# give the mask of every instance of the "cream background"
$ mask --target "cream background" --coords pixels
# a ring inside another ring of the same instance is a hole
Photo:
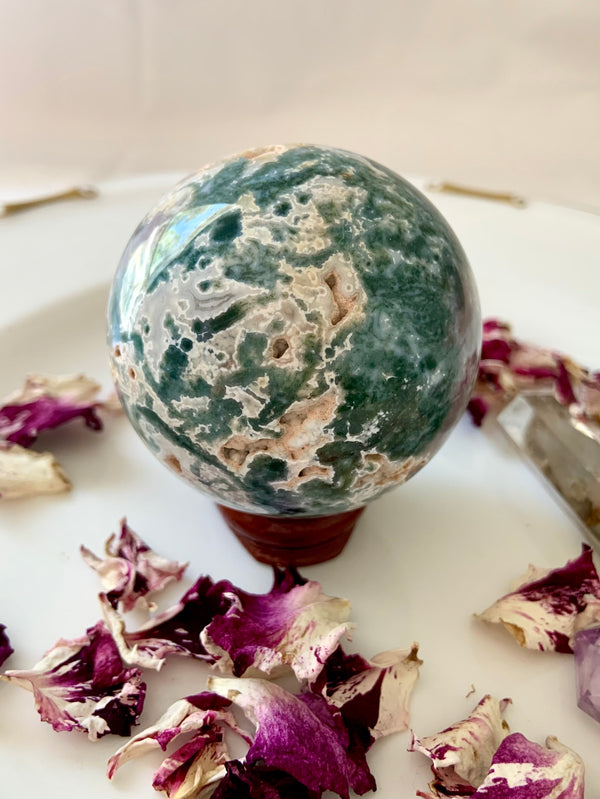
[[[589,0],[273,0],[0,0],[0,188],[57,174],[96,180],[158,170],[189,171],[231,152],[256,144],[299,140],[336,145],[367,154],[406,175],[457,181],[589,210],[600,211],[600,2]]]

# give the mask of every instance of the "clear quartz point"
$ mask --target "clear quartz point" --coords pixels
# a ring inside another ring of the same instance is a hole
[[[593,547],[600,552],[600,437],[598,428],[575,418],[549,394],[522,393],[511,401],[498,416],[498,422],[525,457],[547,481],[563,503],[575,516]]]

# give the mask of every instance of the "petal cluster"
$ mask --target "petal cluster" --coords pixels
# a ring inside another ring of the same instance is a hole
[[[210,577],[200,577],[174,607],[156,615],[137,631],[126,631],[124,619],[105,594],[101,595],[104,617],[126,663],[159,669],[169,655],[182,655],[207,661],[228,677],[210,677],[201,712],[191,696],[174,704],[158,722],[134,737],[110,760],[109,775],[130,758],[161,747],[167,756],[155,774],[152,785],[174,799],[192,796],[217,780],[215,798],[239,795],[312,799],[330,790],[343,797],[375,789],[375,781],[366,761],[366,753],[377,738],[408,727],[408,701],[418,676],[417,647],[385,653],[368,660],[359,655],[345,655],[338,642],[349,633],[349,602],[324,594],[319,583],[305,580],[295,569],[274,569],[273,587],[267,594],[250,594],[226,581],[214,583]],[[250,745],[242,762],[229,756],[222,727],[235,731]],[[286,670],[296,676],[296,693],[271,680]],[[237,727],[228,705],[234,705],[254,730],[250,734]],[[205,715],[222,701],[218,718]]]
[[[6,398],[0,406],[0,499],[13,499],[45,494],[59,493],[70,489],[70,483],[64,472],[50,452],[34,452],[29,449],[43,431],[59,427],[80,417],[88,428],[97,431],[102,429],[102,422],[98,414],[98,409],[113,409],[114,402],[100,402],[97,397],[101,386],[82,375],[52,377],[37,375],[29,375],[22,389]]]
[[[168,655],[183,655],[202,659],[215,664],[223,672],[241,675],[249,671],[271,674],[277,668],[290,667],[299,679],[311,679],[318,674],[328,656],[337,648],[339,641],[348,631],[349,604],[346,600],[327,596],[316,582],[306,582],[294,569],[274,569],[274,585],[269,593],[259,595],[247,593],[225,580],[214,583],[209,576],[200,577],[176,605],[152,618],[141,628],[133,632],[127,631],[123,620],[105,597],[102,601],[103,614],[126,662],[144,667],[160,669]]]
[[[578,755],[553,737],[548,737],[543,745],[533,742],[520,733],[510,733],[502,715],[509,700],[499,701],[486,694],[469,717],[432,736],[419,739],[414,736],[410,751],[418,751],[430,758],[434,777],[427,792],[419,791],[417,795],[425,799],[437,799],[450,796],[460,799],[471,797],[475,799],[584,799],[584,764]]]
[[[132,737],[109,759],[109,778],[127,761],[150,752],[162,751],[165,757],[153,776],[152,786],[172,799],[191,799],[212,790],[216,799],[237,796],[295,799],[319,799],[327,790],[347,799],[352,791],[359,796],[377,787],[367,761],[367,752],[379,737],[408,728],[408,703],[419,673],[418,647],[381,653],[371,659],[343,652],[339,640],[350,635],[349,601],[325,594],[318,582],[305,580],[294,568],[275,568],[272,589],[264,594],[250,594],[226,580],[216,581],[202,575],[171,608],[154,614],[138,630],[126,630],[125,614],[140,607],[154,611],[147,597],[182,575],[185,566],[160,557],[122,521],[120,536],[108,538],[104,559],[82,546],[83,559],[99,574],[103,589],[99,597],[104,618],[77,640],[61,640],[30,670],[5,672],[1,679],[32,691],[40,717],[58,731],[79,729],[95,740],[109,733],[130,736],[132,726],[138,723],[146,693],[141,668],[160,669],[168,656],[177,655],[203,660],[226,676],[210,676],[207,691],[183,698],[170,706],[158,721]],[[232,734],[247,749],[244,759],[233,758],[228,748]],[[274,681],[281,675],[287,679],[285,686]],[[290,677],[295,677],[295,687],[290,690]]]
[[[487,319],[483,324],[482,350],[477,380],[468,408],[474,422],[479,426],[488,412],[500,410],[517,392],[530,389],[547,390],[578,419],[591,421],[596,423],[600,422],[600,372],[594,373],[578,365],[566,356],[557,352],[517,340],[513,335],[510,325],[496,319]]]
[[[205,692],[174,702],[155,724],[133,737],[112,756],[108,765],[108,777],[112,778],[117,770],[126,762],[157,749],[164,751],[171,745],[175,746],[154,775],[153,787],[166,793],[170,799],[185,799],[196,796],[205,787],[220,779],[225,773],[225,763],[230,759],[223,733],[226,726],[248,741],[248,736],[239,726],[228,708],[232,702],[215,694]]]

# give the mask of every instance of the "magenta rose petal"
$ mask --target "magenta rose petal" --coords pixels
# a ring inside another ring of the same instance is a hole
[[[347,600],[329,596],[323,593],[318,582],[305,580],[293,569],[275,569],[274,585],[269,593],[261,595],[252,594],[236,589],[232,595],[232,603],[227,612],[214,618],[203,632],[202,639],[206,650],[212,654],[219,669],[240,677],[250,669],[269,675],[276,669],[287,665],[293,670],[298,680],[313,680],[321,670],[325,661],[337,647],[340,639],[348,634],[350,626],[347,622],[351,608]]]
[[[6,626],[0,623],[0,665],[1,667],[4,663],[13,652],[14,651],[10,644],[8,636],[6,632]]]
[[[154,774],[153,783],[154,789],[164,791],[173,799],[185,799],[197,796],[200,791],[225,775],[224,764],[230,759],[223,735],[223,729],[228,727],[249,743],[251,739],[239,726],[229,708],[231,701],[212,693],[204,692],[179,700],[172,704],[156,723],[142,731],[125,743],[109,760],[107,774],[111,779],[117,770],[127,762],[152,751],[172,749]]]
[[[555,738],[548,737],[544,746],[531,741],[519,733],[513,733],[505,738],[500,745],[493,759],[489,773],[476,792],[472,794],[473,799],[584,799],[584,763],[578,755]]]
[[[111,535],[105,545],[106,557],[100,558],[85,547],[81,546],[81,553],[85,562],[98,573],[102,583],[103,590],[112,606],[116,608],[120,603],[124,612],[141,605],[153,610],[155,606],[146,599],[147,595],[158,592],[171,582],[181,580],[187,565],[168,560],[155,553],[122,519],[119,537]]]
[[[562,567],[551,570],[543,570],[531,567],[517,589],[501,598],[477,617],[483,621],[503,624],[519,644],[525,647],[543,651],[572,652],[571,640],[581,625],[581,616],[587,617],[590,611],[598,607],[600,596],[600,581],[593,562],[591,547],[583,545],[582,554]]]
[[[146,688],[139,669],[124,669],[117,647],[103,623],[99,622],[80,638],[71,640],[59,640],[31,670],[8,670],[0,678],[31,691],[40,717],[57,731],[69,731],[75,729],[87,732],[89,739],[94,740],[107,734],[128,736],[133,725],[137,723],[143,707]]]
[[[225,763],[226,773],[212,795],[211,799],[319,799],[321,792],[311,791],[288,774],[279,770],[262,768],[255,764],[249,765],[238,760],[233,760]]]
[[[179,655],[214,662],[214,657],[205,649],[200,633],[215,616],[224,614],[232,604],[234,588],[230,582],[224,580],[214,584],[209,576],[199,578],[174,606],[152,618],[145,625],[133,632],[127,631],[122,617],[112,605],[105,594],[99,595],[103,616],[125,662],[132,665],[159,670],[168,655]]]
[[[419,752],[430,758],[434,779],[429,786],[432,796],[467,796],[473,793],[482,783],[486,777],[497,749],[508,733],[508,726],[503,718],[504,711],[510,701],[506,699],[500,701],[487,694],[477,705],[469,716],[438,733],[428,737],[418,738],[414,734],[408,751]]]
[[[102,430],[102,423],[96,411],[103,405],[96,399],[101,386],[82,375],[53,377],[32,375],[27,378],[24,388],[6,399],[0,409],[0,439],[26,448],[31,446],[41,432],[60,426],[80,416],[86,426],[94,430]]]
[[[367,746],[375,740],[391,733],[406,730],[409,725],[409,700],[417,680],[422,662],[418,657],[418,645],[414,643],[409,650],[394,650],[381,653],[368,660],[359,655],[347,655],[339,648],[327,662],[313,690],[320,690],[329,704],[339,709],[347,727]]]
[[[316,694],[293,695],[276,684],[265,680],[250,678],[214,678],[209,678],[209,688],[233,701],[256,727],[254,740],[246,756],[247,764],[259,763],[270,769],[277,769],[287,773],[311,791],[331,790],[346,799],[351,790],[360,795],[375,788],[375,781],[360,753],[348,752],[349,736],[339,712],[329,707],[323,697]]]

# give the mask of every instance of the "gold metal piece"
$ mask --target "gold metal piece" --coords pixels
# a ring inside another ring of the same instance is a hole
[[[505,203],[506,203],[518,208],[523,208],[527,204],[525,198],[510,192],[500,192],[466,186],[450,182],[431,183],[426,187],[428,190],[459,195]]]
[[[4,216],[38,206],[68,199],[92,199],[98,196],[98,191],[94,186],[87,185],[70,188],[48,194],[25,200],[6,203],[0,206],[0,216]]]

